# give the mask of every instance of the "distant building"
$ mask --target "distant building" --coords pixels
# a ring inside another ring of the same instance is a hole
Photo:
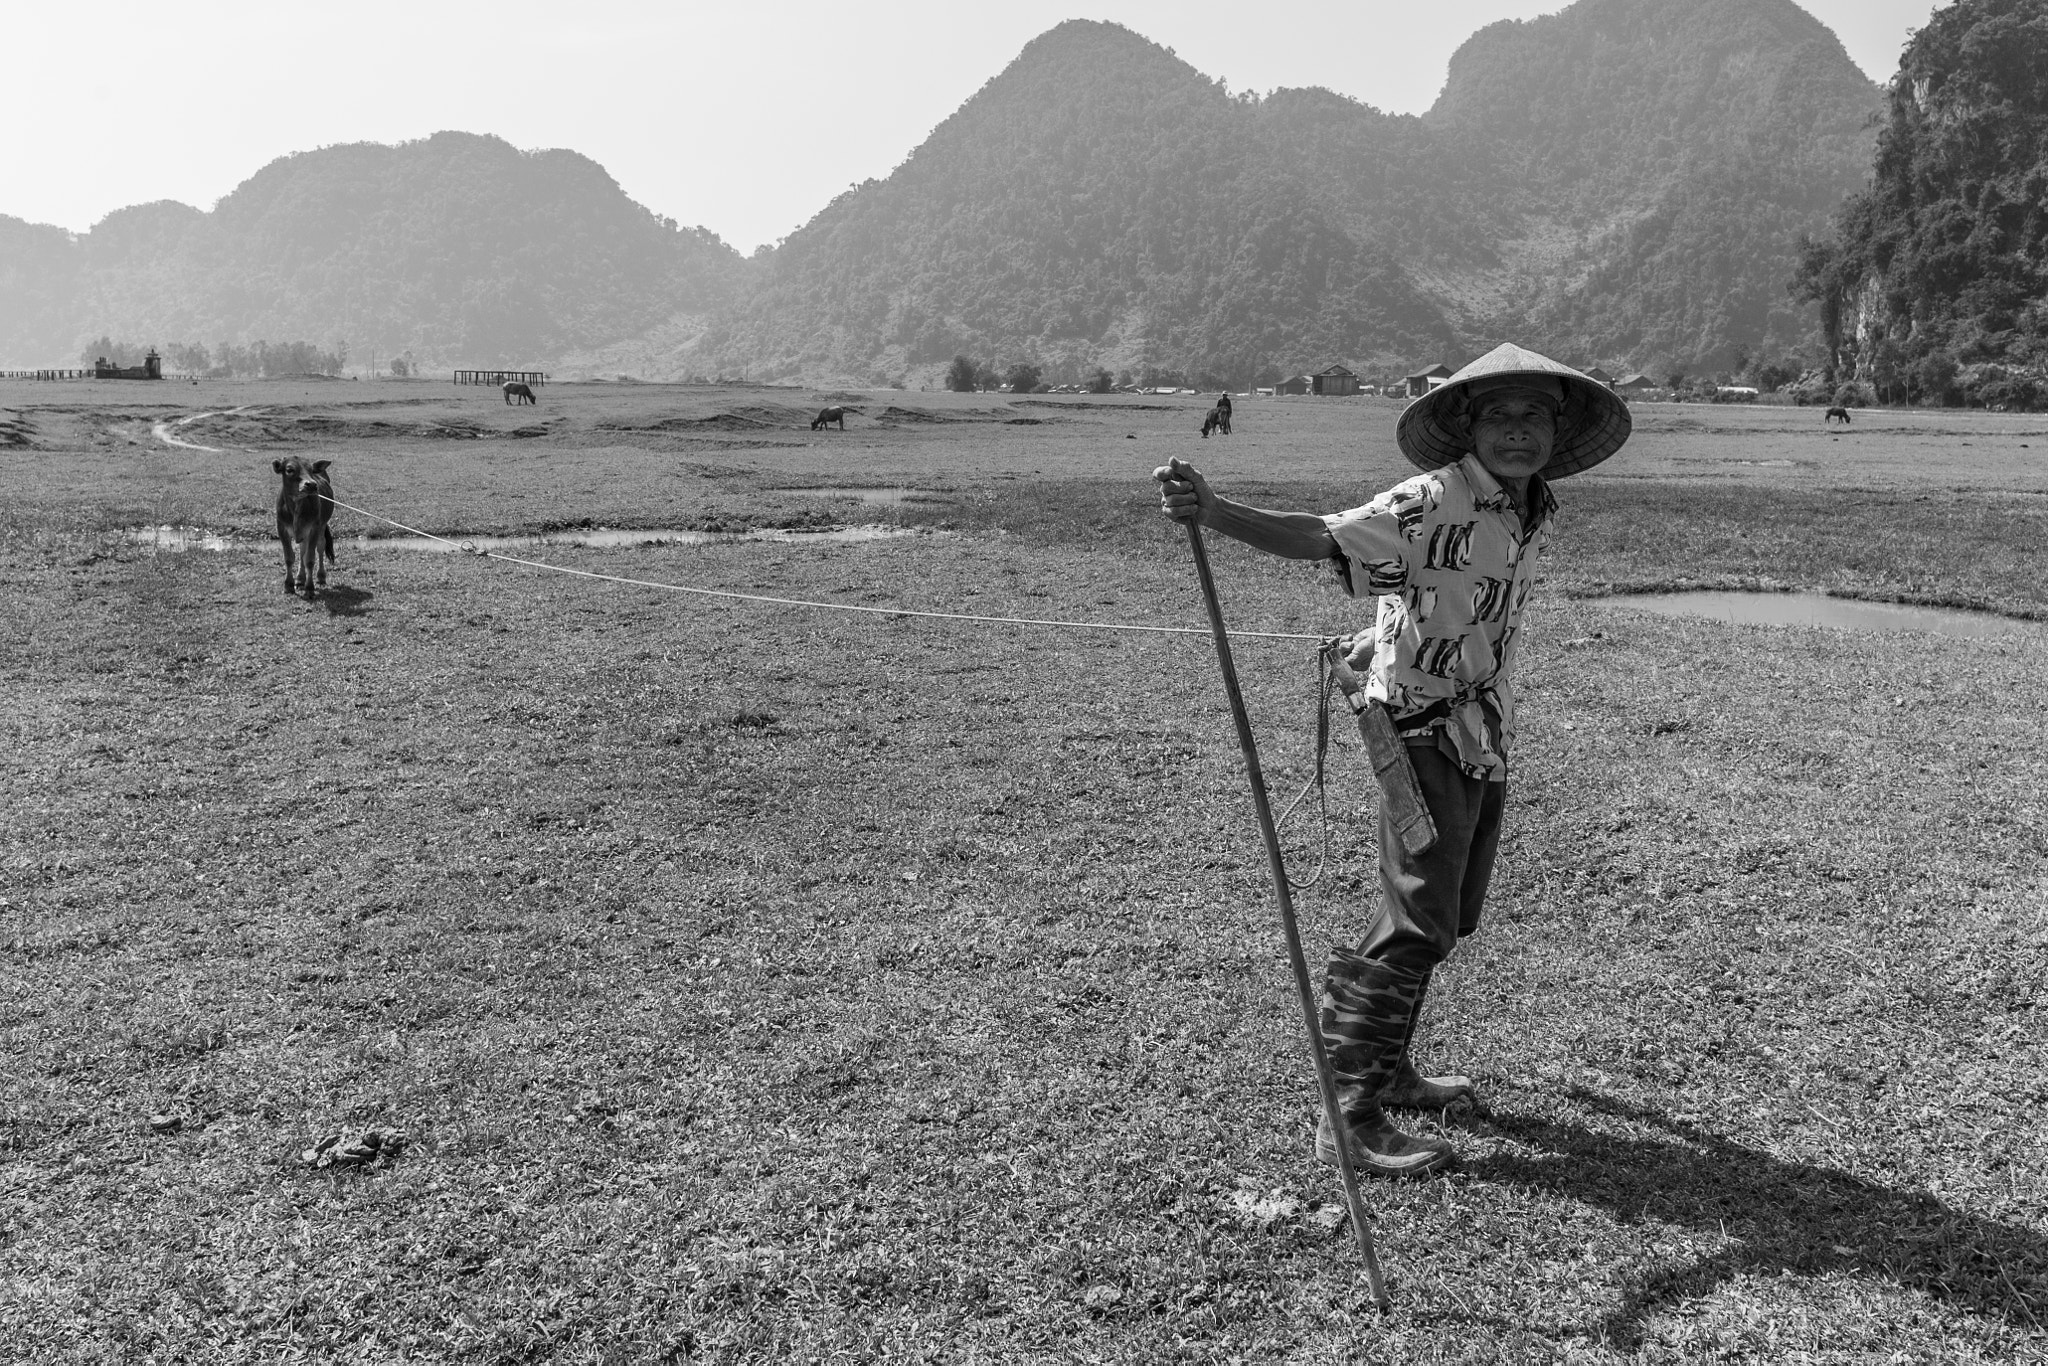
[[[1759,395],[1759,390],[1754,386],[1717,386],[1715,397],[1716,402],[1755,402]]]
[[[1438,387],[1454,373],[1446,364],[1438,363],[1405,377],[1403,382],[1408,397],[1419,397]]]
[[[1279,395],[1305,395],[1310,392],[1312,382],[1309,376],[1297,375],[1278,382],[1274,387],[1274,392]]]
[[[1610,388],[1616,387],[1614,377],[1600,367],[1596,366],[1585,367],[1581,372],[1588,377]]]
[[[145,357],[143,365],[138,367],[122,367],[111,365],[104,356],[96,359],[93,374],[94,379],[163,380],[162,359],[153,346]]]
[[[1333,364],[1309,377],[1315,394],[1323,396],[1354,396],[1360,393],[1360,381],[1358,375],[1341,364]]]
[[[1626,377],[1613,386],[1619,391],[1630,391],[1637,392],[1662,387],[1646,375],[1638,373]]]

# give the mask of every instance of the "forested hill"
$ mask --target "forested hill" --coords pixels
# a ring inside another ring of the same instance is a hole
[[[628,200],[598,165],[569,151],[521,152],[495,138],[449,133],[411,144],[336,146],[273,162],[208,212],[167,202],[118,211],[81,237],[0,217],[0,363],[69,362],[84,340],[348,343],[356,359],[410,349],[420,361],[873,382],[933,380],[956,353],[1065,380],[1099,367],[1242,383],[1338,361],[1376,369],[1467,357],[1510,335],[1570,359],[1618,367],[1715,373],[1817,344],[1816,312],[1787,296],[1799,240],[1866,183],[1881,96],[1827,30],[1790,0],[1580,0],[1553,16],[1487,26],[1458,49],[1440,100],[1424,117],[1392,116],[1322,89],[1236,96],[1153,42],[1113,24],[1071,20],[1042,35],[937,128],[892,174],[842,193],[777,249],[744,262],[708,232],[678,228]],[[2037,10],[2046,0],[1965,0]]]
[[[0,217],[0,356],[21,363],[72,362],[81,339],[103,333],[164,343],[303,339],[325,345],[345,340],[357,356],[413,351],[423,362],[491,364],[542,363],[572,350],[641,334],[679,314],[705,315],[733,301],[744,263],[712,234],[662,220],[629,199],[598,164],[571,151],[521,152],[496,137],[445,133],[399,146],[360,143],[297,154],[266,166],[208,212],[166,201],[117,211],[82,236]]]
[[[2048,404],[2048,193],[2048,0],[1960,0],[1935,14],[1909,44],[1891,89],[1870,188],[1844,205],[1834,232],[1816,242],[1804,263],[1802,282],[1828,319],[1840,375],[1868,383],[1886,400],[2037,408]]]
[[[1307,184],[1311,169],[1274,154],[1259,138],[1255,109],[1152,42],[1115,25],[1071,20],[1031,42],[1013,64],[934,131],[891,177],[847,191],[775,251],[751,305],[705,339],[706,351],[768,373],[884,375],[944,362],[957,352],[1036,361],[1054,374],[1084,366],[1182,368],[1235,376],[1338,358],[1435,353],[1452,341],[1442,312],[1413,286],[1394,253],[1364,234],[1347,232],[1319,208]]]
[[[1865,181],[1879,95],[1828,30],[1789,0],[1582,0],[1554,16],[1488,26],[1459,48],[1439,102],[1422,118],[1392,116],[1323,90],[1281,90],[1263,99],[1235,97],[1155,44],[1115,25],[1072,20],[1044,35],[940,127],[890,178],[847,191],[774,254],[750,306],[705,337],[706,354],[765,373],[883,377],[966,353],[1036,361],[1056,373],[1096,363],[1243,379],[1337,359],[1374,364],[1470,352],[1509,334],[1608,365],[1724,369],[1800,346],[1814,320],[1787,295],[1797,242]]]
[[[1567,350],[1642,364],[1738,369],[1743,356],[1789,351],[1812,329],[1812,314],[1787,296],[1800,233],[1812,231],[1867,179],[1879,89],[1860,72],[1833,33],[1790,0],[1583,0],[1558,14],[1481,29],[1455,53],[1444,92],[1424,120],[1471,186],[1512,186],[1498,236],[1501,271],[1491,277],[1497,327],[1519,325],[1512,299],[1526,299],[1534,331]]]

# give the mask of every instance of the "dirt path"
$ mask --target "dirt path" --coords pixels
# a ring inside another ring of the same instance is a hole
[[[223,453],[222,449],[184,440],[173,434],[173,429],[181,429],[208,417],[224,415],[222,411],[205,411],[175,420],[167,419],[156,423],[151,427],[152,434],[156,439],[169,446],[211,453]],[[245,405],[224,411],[226,415],[235,415],[250,411],[250,405]]]

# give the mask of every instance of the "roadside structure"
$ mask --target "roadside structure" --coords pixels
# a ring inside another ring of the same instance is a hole
[[[543,372],[516,370],[455,370],[452,383],[456,385],[480,385],[497,387],[509,382],[522,383],[530,386],[544,384],[549,377]]]
[[[142,366],[121,367],[110,364],[104,356],[98,357],[93,367],[92,378],[99,379],[140,380],[163,380],[162,359],[153,346],[146,355]]]
[[[1403,384],[1408,397],[1419,397],[1442,384],[1453,372],[1446,364],[1436,363],[1404,377]]]
[[[1279,395],[1307,395],[1311,388],[1311,378],[1306,375],[1296,375],[1278,382],[1274,387],[1274,392]]]
[[[1310,376],[1313,392],[1320,396],[1354,396],[1360,393],[1360,381],[1357,374],[1341,364],[1333,364]]]

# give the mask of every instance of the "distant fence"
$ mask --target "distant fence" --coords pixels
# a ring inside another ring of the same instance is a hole
[[[543,372],[511,370],[455,370],[453,381],[454,385],[476,385],[499,386],[508,382],[524,383],[529,385],[544,384],[549,377]]]
[[[0,370],[0,378],[11,379],[44,380],[71,380],[93,378],[95,374],[91,368],[78,369]]]

